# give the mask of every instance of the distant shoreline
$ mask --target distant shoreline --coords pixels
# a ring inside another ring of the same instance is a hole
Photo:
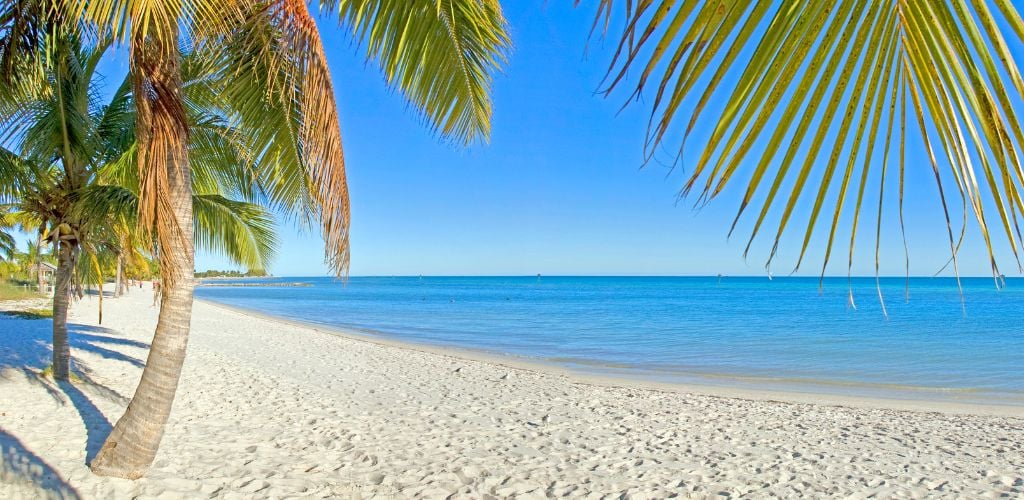
[[[200,277],[195,277],[195,279],[200,280],[250,280],[257,279],[280,278],[278,277],[269,275],[267,276],[222,276]]]
[[[791,275],[741,274],[704,275],[700,274],[662,275],[641,275],[619,274],[600,275],[596,274],[541,274],[539,278],[650,278],[654,279],[663,278],[749,279],[780,280],[818,280],[823,277],[816,275]],[[455,275],[414,275],[350,275],[346,279],[374,278],[378,279],[397,278],[409,278],[413,279],[424,278],[530,278],[535,279],[539,276],[535,274]],[[841,275],[825,275],[824,280],[844,280],[848,279],[861,280],[868,279],[873,280],[877,278],[884,280],[904,280],[909,277],[905,275],[855,275],[851,276]],[[196,278],[201,279],[308,279],[333,278],[342,279],[332,275],[282,275],[278,276],[226,278]],[[910,275],[909,280],[956,280],[958,276],[948,275],[938,276],[926,275]],[[994,276],[960,275],[959,279],[978,280],[976,279],[994,280]],[[1004,276],[1003,279],[1010,280],[1024,279],[1024,275],[1019,276]]]

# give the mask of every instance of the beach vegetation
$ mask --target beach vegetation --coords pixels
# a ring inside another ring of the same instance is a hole
[[[195,273],[195,278],[237,278],[260,277],[265,277],[270,275],[264,270],[260,269],[252,269],[247,271],[227,270],[209,270]]]
[[[4,314],[21,319],[49,319],[53,317],[52,309],[38,308],[8,311],[2,313]]]
[[[34,288],[25,282],[18,282],[4,278],[2,268],[4,263],[0,263],[0,301],[9,301],[41,298],[44,296],[37,292]]]

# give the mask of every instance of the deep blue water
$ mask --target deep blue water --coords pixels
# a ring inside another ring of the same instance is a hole
[[[1024,280],[1011,279],[999,290],[991,279],[964,278],[962,296],[952,278],[914,278],[909,285],[910,300],[906,302],[903,278],[883,278],[882,285],[889,317],[882,313],[873,278],[854,278],[852,288],[857,308],[849,307],[847,279],[827,278],[821,291],[815,278],[612,277],[356,277],[344,284],[331,278],[274,278],[247,282],[313,284],[309,287],[199,287],[197,297],[282,317],[345,328],[420,343],[478,349],[554,362],[578,369],[671,381],[783,386],[788,388],[1024,405]]]

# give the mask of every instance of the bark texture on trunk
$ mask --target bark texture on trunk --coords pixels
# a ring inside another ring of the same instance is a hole
[[[123,271],[123,264],[124,260],[123,255],[119,253],[117,256],[117,260],[115,282],[115,286],[114,297],[120,297],[125,291]]]
[[[58,264],[55,277],[55,291],[53,301],[53,317],[52,321],[53,335],[52,369],[54,380],[65,381],[69,379],[70,371],[70,349],[68,341],[67,318],[68,310],[71,297],[71,285],[76,247],[73,242],[63,241],[58,244]]]
[[[190,244],[188,248],[164,249],[162,253],[165,259],[170,252],[179,252],[173,281],[162,280],[160,310],[158,322],[141,380],[125,413],[118,421],[110,435],[90,466],[93,472],[100,475],[137,479],[146,473],[154,460],[170,414],[186,352],[190,323],[194,284],[192,279],[193,249]],[[179,166],[178,173],[184,177],[177,187],[173,204],[175,218],[191,242],[192,235],[192,207],[187,164]]]
[[[185,356],[189,330],[194,286],[191,275],[193,264],[193,248],[173,249],[181,253],[173,283],[162,282],[159,319],[142,378],[128,407],[90,466],[95,474],[135,479],[141,477],[147,472],[155,457],[171,411]],[[187,164],[181,170],[187,180],[179,190],[184,194],[174,201],[175,217],[191,241],[191,194],[187,178]],[[165,258],[171,249],[165,249],[163,253]]]
[[[180,59],[176,43],[166,47],[136,46],[139,40],[133,40],[133,69],[145,82],[136,81],[136,89],[148,90],[149,98],[139,105],[141,132],[147,133],[149,161],[162,162],[165,170],[147,174],[165,176],[154,180],[156,199],[155,217],[161,269],[161,301],[158,322],[141,380],[127,409],[90,465],[95,474],[133,479],[144,476],[154,460],[170,414],[185,357],[189,331],[193,296],[194,250],[191,182],[186,146],[188,133],[181,96]],[[162,165],[154,164],[145,168],[160,169]]]
[[[46,293],[45,280],[42,271],[42,255],[43,235],[41,231],[37,233],[37,239],[35,268],[37,283],[37,289],[39,293]]]
[[[103,284],[104,278],[101,271],[99,274],[98,287],[98,324],[102,326],[103,318],[103,293],[104,295]],[[97,262],[96,265],[98,272],[99,270],[99,266]]]

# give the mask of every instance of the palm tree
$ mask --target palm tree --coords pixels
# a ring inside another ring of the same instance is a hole
[[[791,0],[780,2],[670,2],[601,0],[597,22],[625,21],[606,79],[606,91],[634,84],[633,97],[653,90],[645,154],[646,161],[673,141],[678,147],[669,160],[692,166],[682,193],[696,192],[698,206],[718,196],[739,174],[748,179],[730,234],[748,208],[758,209],[745,253],[766,222],[771,208],[781,211],[766,268],[770,265],[799,202],[812,203],[795,267],[800,265],[823,210],[829,234],[821,274],[829,262],[842,215],[851,216],[848,269],[852,266],[854,242],[863,205],[877,201],[875,260],[877,273],[885,187],[894,183],[901,229],[908,139],[920,143],[925,153],[917,164],[932,171],[947,224],[953,270],[958,272],[957,254],[971,212],[980,229],[995,277],[999,275],[986,210],[993,207],[1020,269],[1018,244],[1023,244],[1017,215],[1024,213],[1024,136],[1018,114],[1024,83],[1008,43],[1024,41],[1024,20],[1008,0],[890,1],[849,0],[838,2]],[[692,154],[684,148],[688,138],[696,139],[698,122],[713,125]],[[961,204],[962,228],[955,230],[948,204]]]
[[[19,153],[0,147],[0,166],[16,180],[11,185],[13,215],[25,225],[39,227],[38,233],[58,242],[59,248],[54,299],[53,375],[57,380],[67,380],[70,374],[70,350],[68,346],[66,316],[72,289],[80,291],[83,284],[102,284],[105,275],[99,272],[101,260],[145,246],[137,234],[138,178],[135,163],[135,119],[130,85],[122,85],[108,104],[101,106],[95,98],[102,80],[95,74],[95,64],[102,55],[104,46],[80,48],[76,40],[69,40],[61,64],[65,69],[55,68],[32,98],[16,103],[18,111],[4,115],[0,121],[4,134],[19,142]],[[236,175],[241,154],[236,143],[209,137],[233,133],[216,116],[217,111],[197,104],[191,108],[189,119],[200,124],[192,140],[196,145],[189,153],[213,180],[201,185],[192,202],[207,216],[196,219],[202,246],[220,251],[242,265],[265,268],[275,249],[271,215],[257,205],[227,197],[254,192],[255,178]],[[38,266],[39,256],[30,243],[28,259]],[[75,104],[63,106],[62,99]]]
[[[162,2],[79,1],[39,2],[8,3],[0,18],[0,76],[17,71],[36,74],[43,34],[55,24],[86,21],[94,31],[127,42],[135,100],[140,224],[156,242],[160,258],[161,310],[146,366],[131,404],[90,466],[98,474],[135,478],[142,476],[152,463],[169,415],[186,350],[191,311],[194,269],[192,182],[193,171],[188,150],[190,132],[182,80],[181,32],[208,57],[211,78],[203,83],[221,103],[230,123],[239,127],[249,150],[259,152],[249,166],[266,189],[270,204],[308,220],[318,220],[325,239],[327,263],[340,275],[347,272],[349,208],[340,133],[331,80],[316,24],[305,3],[299,0]],[[402,91],[438,134],[466,143],[487,137],[491,110],[489,91],[491,76],[501,63],[509,41],[498,0],[343,0],[320,3],[321,12],[335,12],[367,50],[367,57],[378,61],[388,83]],[[16,83],[1,91],[17,98],[25,84]]]
[[[45,226],[38,226],[36,233],[36,242],[28,241],[26,253],[31,262],[31,277],[35,279],[37,284],[37,291],[41,293],[45,292],[45,279],[42,270],[42,265],[45,259],[44,246]]]
[[[43,77],[36,80],[37,86],[16,102],[4,100],[2,108],[3,137],[22,146],[20,154],[7,150],[0,151],[0,162],[4,163],[3,169],[14,174],[17,180],[14,184],[20,210],[50,223],[50,235],[58,260],[53,308],[53,339],[53,376],[60,381],[69,378],[70,351],[67,342],[66,318],[70,295],[72,271],[80,242],[89,222],[73,218],[71,211],[74,197],[90,180],[91,142],[85,139],[89,136],[88,124],[91,120],[89,77],[99,60],[102,50],[86,54],[75,50],[76,42],[72,37],[56,36],[51,38],[51,49],[56,56]]]

